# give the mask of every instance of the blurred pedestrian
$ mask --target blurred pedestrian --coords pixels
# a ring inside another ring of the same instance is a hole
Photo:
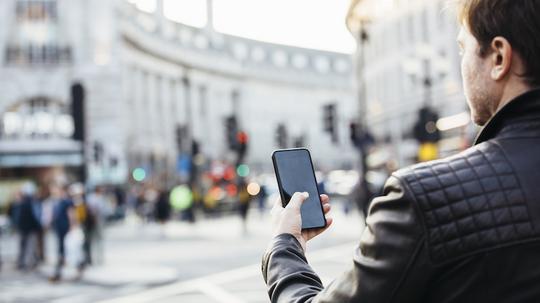
[[[169,197],[170,193],[165,190],[161,190],[159,194],[158,198],[155,204],[155,211],[154,209],[155,217],[156,221],[160,224],[161,230],[162,235],[164,235],[164,229],[166,224],[170,218],[171,210],[171,205],[169,201]]]
[[[14,233],[18,230],[18,222],[20,210],[20,206],[22,202],[22,197],[21,190],[19,189],[14,192],[13,197],[9,202],[7,206],[7,212],[6,210],[7,218],[7,224],[6,228],[7,232]],[[1,259],[0,264],[1,266]],[[0,256],[1,258],[1,253]]]
[[[238,188],[238,208],[242,221],[242,231],[245,236],[248,233],[247,220],[251,197],[247,189],[247,184],[245,180],[241,180],[239,183]]]
[[[144,190],[142,189],[136,189],[134,195],[134,207],[135,213],[139,219],[143,222],[145,221],[144,218],[144,206],[145,202],[144,195]]]
[[[17,262],[17,267],[19,270],[32,269],[36,267],[39,261],[37,242],[38,233],[40,232],[41,228],[40,218],[41,214],[40,205],[35,196],[36,192],[36,186],[32,183],[28,182],[23,185],[21,189],[22,199],[18,211],[17,225],[20,239],[19,246],[19,250]]]
[[[92,257],[91,253],[92,247],[92,239],[96,226],[96,216],[90,209],[86,199],[85,189],[83,184],[79,183],[74,183],[69,188],[69,194],[73,200],[76,220],[77,224],[81,229],[83,236],[83,244],[82,249],[83,255],[81,259],[79,260],[77,268],[77,275],[76,279],[80,279],[86,267],[92,264]]]
[[[143,213],[145,220],[145,221],[150,222],[154,220],[154,214],[155,204],[156,204],[159,197],[159,192],[155,187],[151,186],[149,186],[145,191],[144,196],[144,200],[145,200],[144,204]]]
[[[125,189],[119,186],[116,186],[114,189],[115,205],[114,212],[112,216],[112,220],[120,220],[124,219],[126,214],[127,202],[126,194]]]
[[[22,201],[22,195],[20,189],[14,193],[14,197],[13,198],[10,202],[8,206],[7,211],[9,226],[10,230],[15,231],[16,231],[18,225],[17,221],[19,217],[20,205]]]
[[[52,229],[54,208],[55,204],[57,200],[53,196],[51,192],[53,186],[49,184],[46,190],[43,191],[43,198],[41,201],[41,213],[42,235],[43,240],[42,243],[42,248],[44,256],[43,257],[44,261],[46,259],[45,255],[47,251],[46,247],[46,243],[45,239],[48,231]]]
[[[54,274],[50,279],[52,282],[61,280],[62,269],[65,264],[66,253],[65,246],[65,239],[70,229],[76,225],[74,206],[72,199],[67,194],[67,187],[54,185],[51,188],[51,197],[54,201],[52,224],[57,240],[57,262]]]
[[[95,262],[98,264],[102,264],[104,259],[104,254],[103,239],[106,221],[107,217],[112,214],[111,205],[109,200],[106,194],[106,190],[104,186],[97,186],[93,192],[88,195],[87,202],[87,212],[85,225],[87,230],[89,246],[88,248],[89,252],[88,264]]]
[[[350,195],[351,200],[355,203],[359,211],[364,219],[367,215],[371,200],[375,196],[371,189],[367,181],[361,174],[360,178],[353,188]],[[351,209],[346,209],[347,214]]]
[[[184,217],[188,222],[192,224],[196,222],[195,209],[195,207],[202,204],[203,196],[200,187],[197,185],[193,184],[191,187],[192,197],[192,201],[189,207],[183,211],[184,215]]]
[[[41,227],[37,235],[37,245],[36,249],[37,251],[38,261],[40,264],[45,262],[46,246],[45,236],[48,228],[50,224],[50,218],[52,210],[49,203],[47,203],[47,199],[49,195],[49,190],[48,186],[40,186],[37,195],[37,202],[39,205],[39,215],[38,219],[40,223]]]
[[[260,190],[257,196],[258,205],[259,211],[261,215],[265,214],[266,208],[266,201],[268,196],[266,188],[266,186],[262,184],[260,186]]]

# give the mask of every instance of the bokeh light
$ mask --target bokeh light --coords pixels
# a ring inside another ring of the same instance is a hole
[[[133,170],[132,175],[133,179],[138,182],[141,182],[145,180],[146,178],[146,171],[142,168],[137,168]]]
[[[251,196],[255,196],[259,194],[261,187],[260,189],[260,185],[254,182],[252,182],[247,186],[247,190],[248,192]]]
[[[243,177],[247,177],[249,175],[250,171],[249,166],[245,164],[242,164],[238,166],[237,171],[238,176]]]
[[[226,190],[228,195],[232,197],[236,196],[238,194],[238,190],[237,186],[233,184],[230,184],[226,186]]]
[[[175,210],[183,210],[187,209],[192,206],[193,197],[192,193],[189,187],[185,185],[181,185],[176,187],[171,191],[170,196],[170,202],[172,206]]]

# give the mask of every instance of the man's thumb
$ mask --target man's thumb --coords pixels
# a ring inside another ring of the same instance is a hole
[[[291,208],[300,209],[303,202],[309,197],[309,193],[305,192],[301,193],[300,192],[296,192],[292,197],[288,204],[287,205],[288,208]]]

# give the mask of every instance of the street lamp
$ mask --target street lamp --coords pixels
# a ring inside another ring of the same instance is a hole
[[[357,122],[352,122],[351,133],[351,138],[353,143],[360,153],[360,171],[361,175],[360,184],[361,189],[364,193],[362,201],[358,201],[359,210],[366,214],[369,199],[371,195],[366,178],[368,168],[367,165],[367,156],[368,150],[373,140],[359,140],[359,132],[366,134],[366,137],[372,138],[367,129],[367,113],[368,103],[367,99],[366,68],[366,54],[367,46],[370,40],[368,28],[371,19],[368,15],[371,10],[364,6],[367,2],[359,0],[353,0],[349,9],[347,20],[347,25],[357,41],[358,47],[357,55],[356,59],[358,87],[357,88],[359,109]]]
[[[366,90],[367,86],[366,79],[367,81],[366,68],[366,56],[367,44],[370,38],[367,28],[370,21],[367,17],[359,19],[360,25],[358,35],[359,53],[358,51],[357,62],[358,89],[359,105],[359,122],[366,123],[368,103],[367,98],[367,92]]]

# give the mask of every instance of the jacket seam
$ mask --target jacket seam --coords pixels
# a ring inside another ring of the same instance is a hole
[[[495,173],[495,177],[500,188],[503,189],[504,187],[503,183],[501,180],[501,175],[497,173],[496,169],[483,152],[480,152],[480,154],[487,164]],[[515,234],[518,236],[519,232],[516,226],[517,223],[511,211],[509,211],[509,215],[512,221],[512,226]],[[521,192],[521,186],[518,179],[516,174],[514,168],[510,166],[510,163],[507,158],[503,155],[504,156],[507,163],[512,169],[512,173],[513,177],[515,177],[518,183],[520,192]],[[510,206],[510,202],[508,196],[507,191],[503,190],[503,195],[505,198],[505,202]],[[492,213],[493,211],[493,207],[490,207],[491,211]],[[527,207],[527,212],[529,215],[529,210]],[[530,217],[528,215],[528,221],[530,221]],[[496,145],[499,149],[501,148],[500,147]]]
[[[499,139],[494,139],[490,141],[498,147],[508,164],[512,169],[513,173],[518,184],[518,187],[525,200],[526,200],[526,195],[525,194],[523,190],[523,186],[519,177],[516,172],[516,170],[513,164],[510,160],[506,152],[498,140]],[[528,221],[532,228],[535,229],[535,225],[532,221],[530,216],[531,212],[528,201],[525,201],[524,205],[527,209]]]
[[[413,265],[414,261],[416,261],[421,249],[424,246],[422,245],[425,241],[425,235],[422,235],[419,239],[415,246],[413,253],[409,259],[405,268],[401,276],[393,290],[390,297],[390,302],[394,302],[394,299],[400,287],[401,287],[409,273]]]
[[[400,177],[395,174],[391,176],[395,177],[403,188],[404,198],[410,198],[410,203],[413,204],[413,208],[416,215],[422,223],[421,225],[422,233],[418,239],[413,252],[409,258],[404,270],[401,276],[393,290],[390,297],[390,302],[393,302],[399,288],[401,287],[410,271],[411,268],[419,253],[423,245],[428,245],[426,238],[427,234],[424,219],[421,215],[417,201],[415,196],[411,194],[411,190],[406,182]]]
[[[404,188],[404,196],[406,196],[411,199],[411,202],[416,213],[422,223],[421,225],[423,232],[424,235],[428,235],[428,231],[426,226],[427,226],[424,218],[422,214],[423,214],[420,208],[419,203],[415,196],[416,195],[410,194],[413,192],[406,181],[396,174],[392,174],[393,178],[394,176]],[[424,240],[428,244],[426,240],[424,239],[427,237],[423,236]]]
[[[479,174],[476,172],[475,167],[470,161],[467,156],[462,159],[471,167],[470,171],[473,173],[477,180],[481,180],[483,178],[480,178]],[[493,206],[489,199],[485,199],[489,209],[489,213],[493,220],[493,222],[497,222],[495,216],[493,212]],[[502,241],[502,239],[501,232],[495,227],[494,229],[498,239],[498,242]],[[479,182],[481,188],[484,195],[488,195],[485,187],[482,183],[483,182]],[[482,151],[478,151],[482,156]]]

